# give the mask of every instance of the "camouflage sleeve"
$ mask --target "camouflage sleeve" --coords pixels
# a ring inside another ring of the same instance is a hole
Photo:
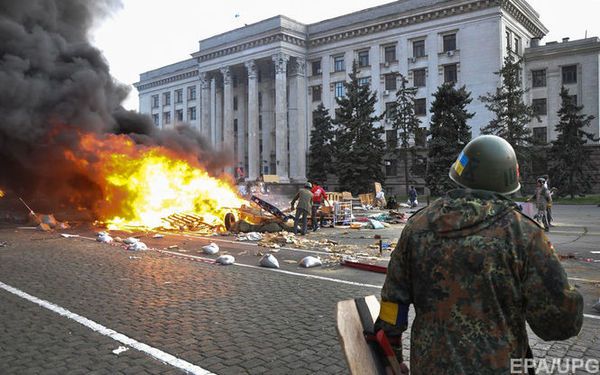
[[[535,233],[529,248],[525,265],[524,294],[526,305],[526,318],[534,333],[544,340],[563,340],[578,334],[581,328],[583,319],[583,299],[580,293],[570,286],[565,272],[558,258],[552,245],[541,229]]]
[[[408,325],[408,308],[412,300],[410,269],[410,259],[409,238],[408,231],[404,230],[397,246],[391,255],[386,278],[381,292],[382,302],[379,318],[390,325],[395,327],[396,330],[402,332],[406,330]]]

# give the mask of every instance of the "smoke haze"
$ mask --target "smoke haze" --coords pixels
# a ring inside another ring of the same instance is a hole
[[[193,130],[186,126],[163,131],[157,129],[148,117],[124,110],[121,106],[130,88],[117,82],[111,77],[108,64],[99,50],[89,43],[88,34],[90,28],[104,17],[120,9],[122,5],[118,0],[9,0],[0,2],[0,186],[7,187],[28,198],[40,193],[59,203],[75,191],[87,190],[91,192],[95,190],[93,178],[70,166],[64,157],[64,149],[78,154],[79,133],[103,134],[107,133],[128,135],[137,145],[162,146],[178,152],[197,157],[208,170],[217,173],[228,160],[224,153],[218,154]]]

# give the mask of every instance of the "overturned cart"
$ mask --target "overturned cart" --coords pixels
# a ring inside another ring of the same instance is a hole
[[[293,220],[293,216],[285,213],[272,204],[252,194],[250,200],[253,206],[244,206],[238,209],[230,211],[225,215],[224,220],[225,227],[228,231],[237,232],[250,232],[254,231],[261,232],[276,232],[284,230],[292,230],[292,227],[286,224],[289,220]]]

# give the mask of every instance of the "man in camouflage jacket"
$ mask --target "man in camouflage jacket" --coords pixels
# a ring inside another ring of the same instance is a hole
[[[496,136],[481,136],[467,145],[451,169],[450,177],[461,186],[471,188],[454,190],[411,217],[403,231],[399,242],[392,255],[383,289],[381,310],[377,325],[393,336],[407,330],[408,305],[413,304],[416,313],[411,332],[410,370],[412,374],[510,374],[510,359],[524,360],[529,349],[526,322],[539,337],[545,340],[563,340],[578,334],[582,324],[582,296],[569,285],[566,274],[550,242],[541,228],[532,220],[521,214],[515,203],[503,195],[519,190],[518,167],[512,146]]]

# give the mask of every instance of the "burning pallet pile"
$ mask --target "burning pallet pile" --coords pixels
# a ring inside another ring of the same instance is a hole
[[[183,231],[205,232],[209,233],[213,233],[217,230],[219,226],[212,225],[205,222],[203,217],[197,214],[193,213],[175,213],[177,214],[172,214],[162,220],[169,224],[169,227],[163,229],[175,229]]]

